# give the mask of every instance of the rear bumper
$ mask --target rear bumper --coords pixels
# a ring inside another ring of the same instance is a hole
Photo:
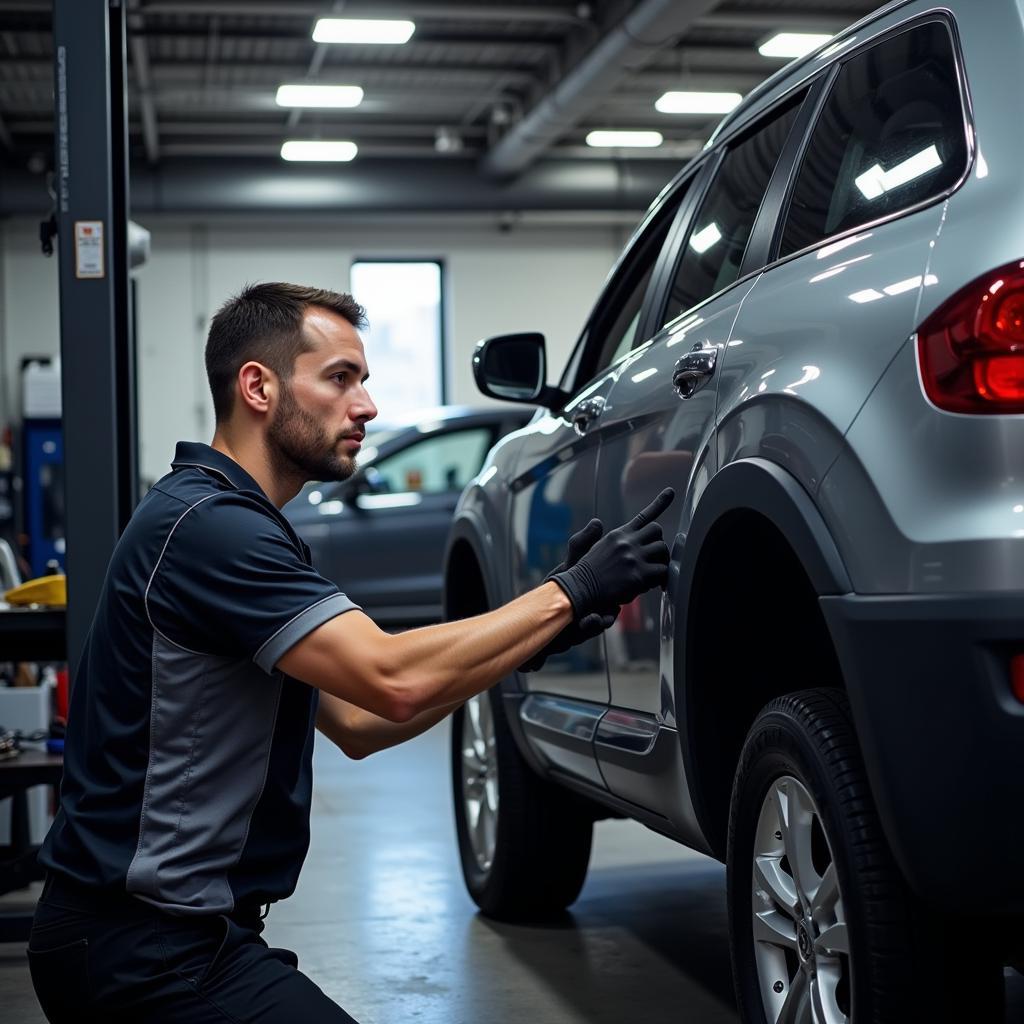
[[[820,602],[838,650],[873,793],[897,861],[914,890],[928,902],[948,912],[978,915],[1024,914],[1024,705],[1013,696],[1009,675],[1010,655],[1024,651],[1024,592],[992,597],[946,595],[822,597]]]

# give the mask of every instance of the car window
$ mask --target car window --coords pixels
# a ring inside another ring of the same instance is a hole
[[[848,60],[841,68],[814,128],[796,182],[784,230],[780,255],[790,254],[832,236],[937,195],[952,187],[964,172],[968,156],[956,63],[949,31],[943,23],[932,22],[899,34]]]
[[[415,492],[423,494],[435,494],[460,490],[478,473],[492,442],[492,433],[489,427],[479,427],[427,437],[392,455],[384,458],[374,464],[374,490],[383,493],[398,493]]]
[[[653,271],[654,263],[653,258],[643,272],[607,334],[597,368],[597,372],[610,365],[631,349],[636,341],[636,334],[639,324],[643,300]]]
[[[736,280],[757,214],[803,98],[802,93],[794,97],[729,148],[694,218],[675,273],[662,320],[663,325]]]
[[[642,316],[644,299],[660,253],[680,205],[696,174],[691,174],[688,182],[678,188],[642,237],[633,245],[628,257],[604,292],[592,317],[585,335],[578,344],[563,380],[563,385],[574,379],[576,388],[590,380],[638,344],[645,340],[637,335]]]

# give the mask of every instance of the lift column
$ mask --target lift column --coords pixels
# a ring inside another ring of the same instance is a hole
[[[111,552],[134,507],[137,494],[134,364],[129,310],[128,195],[125,10],[121,0],[54,0],[55,117],[56,131],[55,187],[58,234],[66,544],[68,661],[74,670],[89,630]]]

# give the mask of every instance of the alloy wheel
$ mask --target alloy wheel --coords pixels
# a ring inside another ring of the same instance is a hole
[[[752,882],[753,932],[754,951],[763,1006],[768,1024],[850,1024],[852,987],[850,949],[845,912],[834,861],[818,807],[804,785],[792,776],[781,776],[770,785],[760,811],[754,845]]]
[[[495,854],[498,808],[499,800],[497,755],[493,715],[488,694],[475,695],[466,702],[462,719],[462,791],[468,835],[477,864],[482,872],[490,870]]]

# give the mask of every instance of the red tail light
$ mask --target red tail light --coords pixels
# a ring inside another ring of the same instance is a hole
[[[918,353],[924,389],[929,399],[938,407],[951,412],[981,414],[1024,413],[1024,261],[1018,261],[986,274],[964,288],[935,311],[918,329]]]
[[[1011,662],[1011,684],[1014,695],[1020,703],[1024,703],[1024,655],[1019,654],[1012,657]]]

